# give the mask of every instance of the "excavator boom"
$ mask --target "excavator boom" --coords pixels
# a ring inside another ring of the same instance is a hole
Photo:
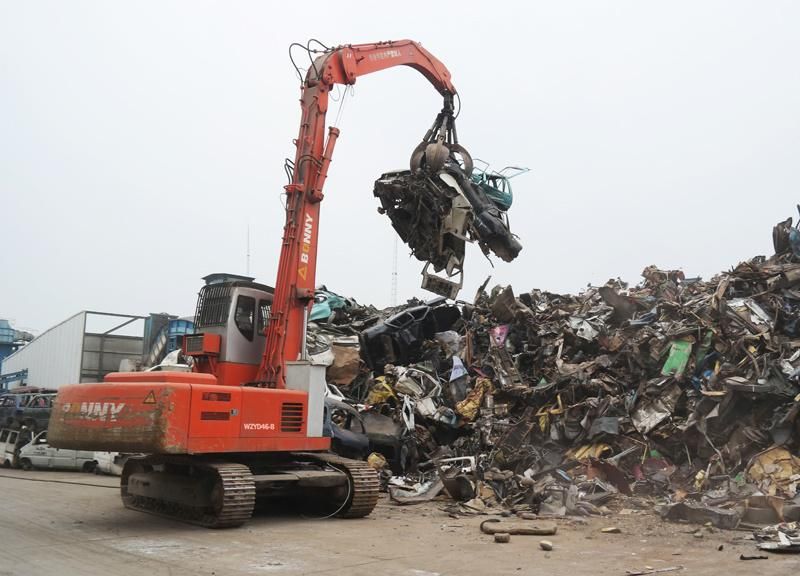
[[[342,46],[330,50],[317,57],[309,68],[302,86],[301,106],[302,116],[291,182],[286,187],[286,220],[265,351],[257,375],[257,383],[272,388],[285,388],[285,362],[303,359],[307,310],[314,297],[320,209],[324,184],[339,130],[331,127],[325,140],[325,122],[330,90],[337,84],[353,85],[358,77],[396,66],[409,66],[420,72],[445,99],[445,107],[452,106],[452,98],[456,93],[447,68],[419,44],[409,40]]]

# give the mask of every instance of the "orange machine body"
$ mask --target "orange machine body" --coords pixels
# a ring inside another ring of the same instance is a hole
[[[103,383],[88,383],[64,386],[60,390],[52,411],[49,433],[76,449],[167,454],[321,451],[329,449],[330,439],[326,437],[307,437],[308,395],[303,391],[219,385],[215,376],[208,374],[177,372],[132,372],[109,374]]]

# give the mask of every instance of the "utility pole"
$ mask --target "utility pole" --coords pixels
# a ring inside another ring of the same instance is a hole
[[[246,275],[249,276],[250,272],[250,232],[249,221],[247,225],[246,248]]]
[[[397,306],[398,286],[397,284],[398,280],[398,236],[394,235],[393,262],[391,288],[391,306]]]

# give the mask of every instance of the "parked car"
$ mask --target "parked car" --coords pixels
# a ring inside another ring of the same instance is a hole
[[[35,432],[47,429],[51,411],[52,403],[56,396],[55,392],[45,394],[37,394],[31,397],[26,404],[17,415],[17,423],[26,426]]]
[[[4,467],[17,467],[18,461],[18,456],[20,448],[30,442],[32,435],[31,431],[26,428],[20,430],[4,428],[0,432],[0,464]]]
[[[18,428],[23,424],[19,418],[22,410],[30,401],[34,397],[41,394],[56,394],[55,390],[36,387],[23,386],[25,387],[19,387],[0,395],[0,427],[13,428]]]
[[[13,467],[15,463],[15,453],[16,443],[19,431],[6,428],[0,430],[0,463],[5,468]]]
[[[19,428],[19,418],[25,405],[32,395],[26,394],[8,394],[0,397],[0,426],[7,428]]]
[[[94,452],[54,448],[47,443],[47,431],[41,431],[33,437],[32,441],[21,448],[18,455],[17,460],[20,467],[26,470],[34,468],[51,469],[80,470],[87,472],[93,471],[97,464]]]
[[[123,468],[128,458],[137,454],[110,452],[94,452],[94,459],[96,463],[94,470],[95,474],[104,474],[117,476],[121,476]]]

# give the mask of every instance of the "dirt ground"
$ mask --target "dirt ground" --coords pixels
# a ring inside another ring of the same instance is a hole
[[[282,514],[260,514],[242,528],[216,531],[191,526],[127,510],[120,505],[117,489],[118,479],[77,473],[1,470],[0,475],[1,520],[0,527],[0,575],[187,575],[302,574],[403,575],[407,576],[517,574],[625,575],[630,571],[684,567],[668,574],[785,575],[800,570],[800,555],[770,555],[768,560],[740,561],[740,554],[758,554],[747,532],[702,530],[702,539],[692,534],[694,526],[665,523],[649,512],[580,521],[558,520],[558,535],[547,538],[553,542],[554,550],[546,553],[537,546],[541,536],[513,536],[509,544],[498,544],[478,530],[482,517],[451,518],[439,504],[400,508],[383,499],[371,517],[359,520],[317,520]],[[601,534],[602,527],[619,526],[621,534]]]

